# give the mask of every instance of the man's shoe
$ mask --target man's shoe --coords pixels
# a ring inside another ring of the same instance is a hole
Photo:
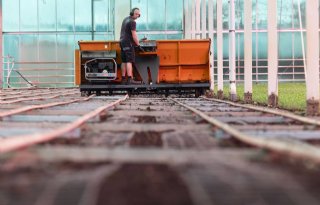
[[[129,78],[128,81],[128,85],[132,84],[136,85],[141,84],[141,81],[136,81],[131,78]]]
[[[127,83],[127,81],[124,77],[121,81],[121,85],[126,85]]]

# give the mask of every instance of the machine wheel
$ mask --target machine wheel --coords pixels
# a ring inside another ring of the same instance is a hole
[[[168,97],[169,95],[169,90],[165,90],[165,97]]]
[[[81,91],[81,95],[82,97],[86,97],[91,95],[91,91]]]
[[[204,95],[205,91],[205,89],[203,88],[197,88],[199,89],[195,89],[195,97],[197,98],[201,96],[202,95]]]

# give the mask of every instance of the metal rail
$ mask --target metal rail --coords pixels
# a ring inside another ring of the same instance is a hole
[[[64,105],[73,103],[75,102],[86,101],[92,98],[95,95],[92,95],[84,99],[79,99],[67,101],[59,102],[50,103],[46,104],[38,105],[34,105],[26,106],[11,110],[4,112],[0,112],[0,119],[4,117],[5,117],[16,114],[32,110],[45,108],[52,107],[60,105]]]
[[[51,94],[65,93],[72,92],[77,92],[79,91],[71,90],[67,90],[65,91],[56,91],[40,92],[42,91],[38,92],[28,93],[17,96],[13,96],[0,98],[0,102],[2,99],[2,101],[12,99],[16,99],[17,97],[21,98],[22,97],[29,97],[30,95],[35,96],[37,96]],[[18,94],[20,94],[19,92]]]
[[[295,120],[305,123],[315,125],[320,126],[320,121],[315,119],[310,118],[296,115],[292,113],[286,111],[280,110],[264,107],[259,107],[251,105],[244,105],[231,102],[222,100],[215,99],[204,97],[199,97],[201,98],[210,101],[225,103],[233,106],[245,108],[249,109],[263,112],[273,114],[278,115],[289,118]]]
[[[34,97],[20,99],[8,101],[0,101],[0,104],[10,104],[20,102],[27,101],[40,100],[47,99],[51,99],[56,98],[61,96],[72,95],[77,93],[79,92],[74,91],[73,92],[69,92],[56,95],[51,96],[37,97],[36,98]]]
[[[247,144],[257,147],[277,152],[297,157],[310,160],[317,163],[320,163],[320,149],[307,143],[302,142],[298,140],[274,138],[263,138],[249,135],[245,134],[234,128],[225,123],[219,121],[192,107],[182,103],[174,99],[168,98],[172,101],[184,107],[198,115],[209,123],[221,129],[235,138]]]
[[[69,132],[79,127],[83,124],[90,119],[95,117],[107,109],[112,107],[127,99],[128,95],[124,96],[124,97],[104,106],[102,106],[98,108],[91,112],[90,112],[74,121],[54,130],[46,133],[39,133],[26,135],[14,136],[5,139],[1,139],[0,149],[0,153],[4,153],[33,145],[51,140]]]

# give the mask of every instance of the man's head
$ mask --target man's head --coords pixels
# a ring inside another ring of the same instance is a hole
[[[136,19],[140,17],[140,12],[139,8],[133,8],[130,13],[130,16],[134,19]]]

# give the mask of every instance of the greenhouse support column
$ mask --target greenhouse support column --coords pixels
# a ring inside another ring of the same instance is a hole
[[[194,39],[195,39],[196,29],[196,11],[195,13],[196,8],[195,1],[197,0],[191,0],[191,38]]]
[[[235,53],[235,4],[234,0],[229,0],[229,6],[230,10],[229,15],[229,73],[230,93],[230,99],[231,101],[235,101],[237,100],[236,85],[236,79],[235,62],[236,58]]]
[[[202,39],[206,39],[207,37],[206,33],[207,31],[206,25],[207,23],[207,19],[206,0],[202,0],[201,5],[201,31]],[[208,5],[210,1],[211,0],[209,0]],[[208,20],[209,22],[209,19]]]
[[[268,105],[274,107],[278,106],[278,82],[277,78],[278,62],[278,41],[277,20],[277,1],[268,1]]]
[[[252,101],[252,0],[245,0],[244,3],[244,12],[245,16],[244,27],[244,40],[245,44],[244,47],[245,51],[244,56],[245,60],[244,65],[245,66],[244,73],[244,80],[245,84],[244,89],[244,99],[245,103],[251,103]]]
[[[222,20],[223,14],[223,4],[222,0],[217,0],[217,13],[216,11],[217,19],[217,72],[218,86],[218,90],[217,97],[220,99],[224,98],[223,97],[223,18]]]
[[[213,97],[214,93],[214,55],[214,40],[213,23],[213,0],[209,0],[208,3],[208,28],[209,38],[211,39],[210,52],[210,66],[209,70],[210,78],[210,96]],[[205,1],[204,1],[202,2],[207,2]]]
[[[200,9],[201,11],[200,7],[201,9],[200,4],[201,4],[200,0],[196,0],[196,18],[195,22],[196,24],[195,28],[196,30],[195,37],[196,39],[200,39],[201,33],[201,16]]]
[[[185,35],[185,39],[191,39],[191,26],[190,22],[192,21],[192,16],[191,7],[190,0],[185,0],[184,2],[184,6],[185,14],[184,21]]]
[[[306,76],[307,98],[307,115],[315,115],[319,113],[319,17],[318,19],[319,13],[319,0],[306,0],[306,21],[307,39],[306,72]]]

